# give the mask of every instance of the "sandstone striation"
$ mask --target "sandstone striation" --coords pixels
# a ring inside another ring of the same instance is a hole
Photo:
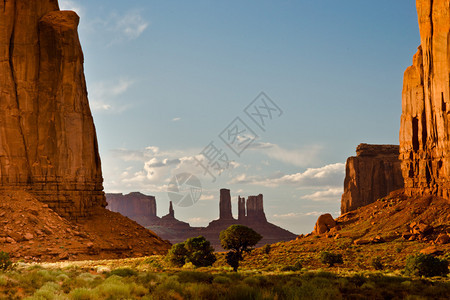
[[[148,226],[154,223],[158,219],[156,212],[156,200],[154,196],[148,196],[138,192],[134,192],[124,195],[121,193],[110,193],[106,194],[108,206],[106,208],[114,212],[118,212],[127,217],[137,222],[143,226]]]
[[[413,65],[406,69],[404,76],[402,98],[402,111],[400,133],[400,157],[405,186],[406,195],[436,195],[448,198],[450,189],[450,89],[449,85],[450,67],[450,5],[448,0],[437,1],[427,0],[417,0],[416,4],[421,40],[421,44],[413,59]]]
[[[399,151],[399,146],[393,145],[379,145],[359,144],[356,150],[357,156],[348,158],[346,164],[346,175],[344,183],[344,192],[341,199],[341,213],[343,214],[374,202],[378,199],[386,196],[392,191],[403,188],[403,180],[400,160],[398,159]]]
[[[89,106],[83,68],[83,55],[78,37],[77,29],[79,18],[73,11],[59,11],[57,0],[41,0],[35,1],[9,0],[0,2],[0,189],[23,189],[32,194],[63,216],[73,218],[86,217],[94,207],[106,206],[102,183],[103,179],[95,129]]]

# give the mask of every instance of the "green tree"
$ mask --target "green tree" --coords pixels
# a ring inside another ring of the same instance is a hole
[[[227,250],[230,250],[226,256],[227,263],[232,267],[235,272],[239,266],[239,262],[243,260],[243,253],[251,251],[251,247],[255,246],[262,238],[262,236],[250,228],[242,225],[232,225],[224,230],[220,232],[220,238],[222,247]]]
[[[440,259],[430,254],[420,254],[416,255],[412,255],[408,256],[406,263],[405,270],[406,275],[421,276],[429,277],[436,276],[446,276],[449,272],[448,268],[449,264],[446,259]]]
[[[166,257],[170,263],[176,266],[180,267],[189,262],[198,267],[203,266],[209,266],[213,264],[216,260],[214,253],[214,249],[211,247],[210,242],[206,240],[202,235],[198,237],[190,238],[184,242],[173,245],[169,251]]]
[[[342,264],[343,262],[342,254],[336,254],[331,252],[323,251],[322,253],[321,251],[320,259],[322,263],[326,264],[330,267],[333,267],[335,263],[336,264]]]

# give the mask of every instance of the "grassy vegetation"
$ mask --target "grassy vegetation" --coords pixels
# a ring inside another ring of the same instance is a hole
[[[351,272],[332,268],[326,268],[331,271],[301,269],[300,263],[294,268],[280,266],[269,271],[258,269],[243,268],[237,274],[228,266],[218,264],[211,267],[194,268],[192,264],[188,264],[181,268],[171,268],[161,255],[146,258],[104,261],[70,262],[51,264],[32,265],[19,263],[12,269],[0,272],[0,299],[15,299],[25,298],[30,299],[348,299],[400,299],[404,298],[415,299],[447,299],[450,289],[450,281],[448,277],[439,277],[427,278],[402,276],[400,272],[376,271]]]

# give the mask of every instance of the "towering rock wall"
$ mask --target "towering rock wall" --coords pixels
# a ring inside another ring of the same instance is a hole
[[[126,195],[119,193],[118,194],[110,193],[106,194],[108,204],[107,209],[108,209],[114,212],[118,212],[127,217],[137,222],[143,226],[148,226],[159,220],[156,214],[156,200],[154,196],[148,196],[138,192],[133,192]],[[169,213],[173,215],[173,209],[172,204],[170,204]]]
[[[221,189],[220,192],[219,212],[219,218],[222,219],[233,219],[232,212],[231,203],[231,199],[230,190],[228,189]]]
[[[345,213],[369,204],[389,194],[390,192],[403,187],[403,180],[400,160],[398,159],[399,151],[399,146],[395,145],[377,145],[359,144],[356,150],[357,156],[348,158],[346,165],[346,175],[344,183],[344,192],[341,199],[341,214]]]
[[[249,221],[253,221],[266,222],[266,217],[264,212],[263,201],[263,196],[264,195],[260,194],[256,196],[248,196],[247,203],[247,218]]]
[[[402,110],[400,134],[400,158],[402,162],[402,170],[405,181],[405,190],[408,195],[417,195],[432,194],[448,198],[450,190],[450,97],[449,79],[450,69],[450,0],[417,0],[416,2],[421,40],[421,44],[413,59],[413,65],[405,70],[404,77],[402,99]]]
[[[106,205],[102,184],[103,180],[102,176],[95,129],[88,102],[83,67],[83,55],[77,33],[79,18],[73,11],[59,11],[57,0],[9,0],[0,2],[0,189],[25,189],[63,216],[76,218],[87,216],[94,207]]]

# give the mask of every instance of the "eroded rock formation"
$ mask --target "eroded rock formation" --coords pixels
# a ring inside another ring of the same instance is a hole
[[[231,201],[230,190],[228,189],[221,189],[220,192],[219,212],[219,218],[222,219],[233,219],[231,205]]]
[[[392,191],[403,188],[403,180],[399,157],[399,146],[395,145],[379,145],[359,144],[356,150],[357,156],[348,158],[346,164],[346,176],[344,182],[344,192],[341,199],[341,213],[343,214],[374,202],[378,199],[388,195]]]
[[[133,192],[126,195],[124,195],[121,193],[110,193],[106,194],[108,204],[107,209],[108,209],[114,212],[118,212],[127,217],[137,222],[143,226],[148,226],[152,224],[159,219],[156,213],[156,200],[154,196],[148,196],[138,192]]]
[[[263,196],[264,195],[260,194],[256,196],[249,196],[247,200],[246,207],[247,205],[247,219],[250,221],[263,221],[261,222],[267,221],[266,218],[264,211],[263,204]]]
[[[418,0],[416,2],[421,40],[421,44],[413,59],[413,65],[405,70],[404,77],[402,99],[402,110],[400,134],[400,158],[402,162],[402,170],[405,183],[405,192],[409,195],[425,195],[429,194],[441,196],[448,198],[450,190],[450,90],[449,86],[450,66],[450,0],[435,1],[429,0]]]
[[[39,0],[33,1],[9,0],[0,2],[0,189],[22,189],[28,191],[63,216],[75,218],[88,216],[94,207],[106,206],[102,183],[103,181],[95,129],[89,106],[83,69],[83,55],[77,33],[79,18],[73,11],[59,11],[57,0]]]

